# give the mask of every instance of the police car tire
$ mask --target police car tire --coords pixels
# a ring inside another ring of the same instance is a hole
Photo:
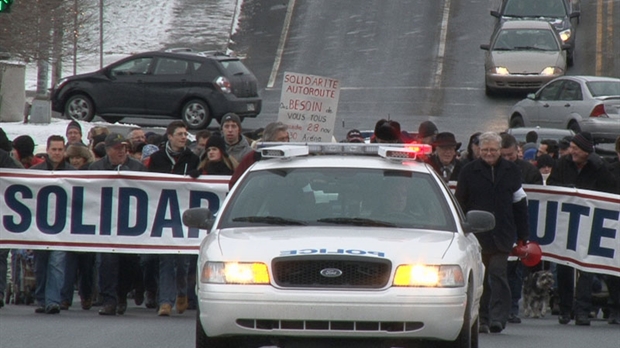
[[[232,338],[218,338],[208,337],[205,332],[200,321],[200,311],[197,307],[196,326],[196,348],[231,348],[235,346],[234,344],[235,340]]]

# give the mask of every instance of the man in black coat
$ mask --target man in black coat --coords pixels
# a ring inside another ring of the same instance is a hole
[[[530,162],[518,158],[518,143],[512,134],[501,133],[502,142],[500,152],[503,159],[513,162],[521,169],[522,184],[533,184],[542,185],[543,181],[542,176],[537,167]],[[520,323],[519,312],[519,301],[521,298],[522,287],[524,275],[524,271],[528,273],[530,269],[524,269],[523,265],[520,260],[508,261],[508,278],[511,291],[512,300],[511,311],[508,321],[511,323]]]
[[[188,308],[188,291],[194,291],[188,287],[189,264],[191,259],[189,255],[168,254],[159,255],[158,312],[158,316],[170,316],[173,304],[180,315]],[[188,133],[185,124],[181,121],[173,121],[168,126],[166,132],[168,141],[161,146],[159,151],[152,154],[150,158],[149,171],[153,172],[168,173],[183,175],[187,175],[197,169],[200,161],[198,156],[190,149],[186,145]]]
[[[593,139],[590,133],[583,132],[574,136],[569,146],[569,155],[561,157],[556,163],[547,181],[547,185],[564,186],[613,193],[617,190],[617,185],[604,160],[594,153]],[[593,273],[580,271],[576,286],[576,294],[573,287],[575,270],[570,266],[557,264],[557,283],[560,300],[560,315],[558,319],[560,324],[568,324],[571,319],[571,313],[574,309],[575,325],[590,325],[589,315],[592,305],[592,293]]]
[[[100,253],[97,255],[98,261],[99,293],[103,299],[103,303],[102,308],[97,312],[101,315],[109,315],[124,314],[127,308],[127,293],[131,290],[139,264],[138,256],[134,254],[116,253]],[[132,158],[128,154],[129,142],[123,135],[116,133],[108,134],[104,140],[106,155],[89,166],[89,170],[140,171],[146,171],[145,166],[140,162]]]
[[[511,295],[507,277],[507,260],[515,240],[526,241],[529,237],[528,215],[526,194],[522,187],[520,169],[515,163],[503,159],[500,154],[501,144],[501,138],[498,134],[491,132],[480,134],[479,140],[480,146],[480,158],[468,163],[463,167],[459,176],[455,194],[464,212],[475,210],[483,210],[493,213],[495,217],[495,228],[489,231],[475,234],[482,248],[482,260],[485,266],[484,288],[479,311],[480,321],[480,333],[486,333],[490,332],[499,333],[504,329],[509,316],[511,304]]]

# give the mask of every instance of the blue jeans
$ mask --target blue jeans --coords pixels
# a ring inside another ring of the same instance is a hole
[[[0,299],[3,299],[5,294],[7,282],[7,262],[8,254],[10,249],[0,249]]]
[[[35,298],[40,306],[48,307],[51,305],[60,305],[61,299],[61,290],[64,283],[64,274],[66,255],[66,251],[42,251],[38,250],[34,252],[36,288],[35,293]]]
[[[167,254],[159,255],[159,285],[158,302],[160,306],[166,303],[172,305],[175,303],[176,297],[183,297],[187,296],[187,282],[189,263],[189,255]]]

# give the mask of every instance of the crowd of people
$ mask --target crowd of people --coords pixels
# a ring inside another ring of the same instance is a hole
[[[509,255],[515,243],[526,243],[530,236],[526,193],[522,184],[566,186],[620,194],[620,135],[615,143],[616,159],[605,160],[595,153],[592,136],[587,131],[559,141],[552,139],[536,140],[536,134],[528,134],[525,143],[521,143],[508,133],[478,132],[471,135],[464,150],[452,132],[440,132],[432,121],[421,122],[416,135],[402,131],[397,121],[382,119],[376,123],[370,143],[421,143],[433,146],[433,153],[424,159],[445,182],[457,182],[455,195],[464,212],[474,209],[483,209],[496,215],[496,225],[493,230],[476,234],[482,248],[482,259],[486,268],[484,287],[480,309],[480,333],[499,333],[510,323],[520,323],[519,304],[524,276],[540,268],[527,268],[518,261],[509,261]],[[46,154],[34,154],[34,140],[28,135],[21,135],[10,141],[0,127],[0,167],[42,170],[92,170],[147,171],[197,177],[204,175],[231,175],[230,189],[253,163],[261,160],[261,153],[255,150],[255,144],[261,142],[288,142],[290,138],[285,123],[273,122],[254,132],[243,133],[240,116],[230,113],[223,117],[218,131],[203,130],[195,133],[195,141],[190,143],[188,129],[181,121],[172,121],[163,135],[134,128],[125,136],[100,126],[92,127],[84,140],[80,124],[72,120],[67,127],[65,136],[52,135],[47,139]],[[83,310],[100,305],[99,315],[122,315],[127,309],[127,302],[130,297],[138,304],[154,309],[159,316],[170,316],[173,308],[180,314],[197,306],[195,293],[196,255],[146,255],[36,250],[34,254],[36,313],[55,314],[71,308],[76,284]],[[547,264],[543,267],[554,269],[556,280],[555,288],[559,324],[568,324],[573,318],[576,325],[589,325],[593,315],[592,288],[598,282],[606,283],[609,293],[606,316],[610,324],[620,324],[620,278],[575,270],[571,266]],[[0,308],[5,304],[8,249],[0,249]],[[352,129],[341,142],[362,143],[366,140],[359,130]]]

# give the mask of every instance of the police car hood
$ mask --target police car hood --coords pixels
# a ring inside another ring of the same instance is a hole
[[[385,228],[335,227],[331,226],[311,227],[270,226],[253,228],[233,228],[220,231],[218,235],[218,242],[222,261],[267,261],[279,256],[310,255],[346,255],[388,258],[395,262],[397,258],[406,258],[410,261],[420,259],[426,260],[433,259],[439,260],[443,257],[455,236],[453,232],[410,229]]]

